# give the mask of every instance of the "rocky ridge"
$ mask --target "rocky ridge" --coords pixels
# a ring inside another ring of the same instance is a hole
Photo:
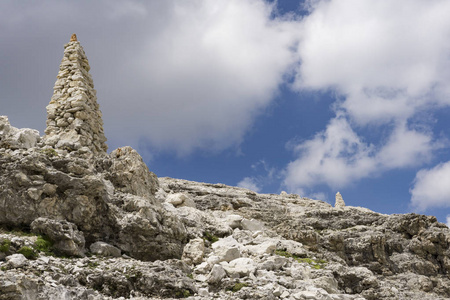
[[[95,99],[87,62],[78,41],[73,40],[66,47],[65,53],[77,48],[75,57],[65,56],[62,63],[72,68],[63,83],[59,84],[50,104],[46,134],[42,139],[36,130],[14,128],[5,117],[0,117],[0,299],[162,299],[177,298],[200,299],[325,299],[332,300],[369,299],[450,299],[450,230],[434,217],[414,214],[383,215],[364,208],[347,206],[338,192],[335,206],[293,194],[260,194],[241,188],[169,178],[158,178],[147,167],[138,153],[130,147],[118,148],[107,155],[102,132],[101,114]],[[81,102],[83,109],[66,116],[74,101]],[[86,112],[87,119],[78,118],[80,111]],[[90,95],[73,101],[75,95]],[[75,81],[78,71],[85,77]],[[59,126],[57,120],[64,120],[66,126]]]

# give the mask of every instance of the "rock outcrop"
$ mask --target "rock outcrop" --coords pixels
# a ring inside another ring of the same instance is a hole
[[[130,147],[119,148],[107,155],[100,117],[87,61],[77,39],[73,36],[66,49],[54,96],[48,108],[49,119],[45,137],[42,141],[36,130],[13,128],[6,117],[0,117],[0,300],[21,299],[76,299],[89,300],[112,299],[159,299],[163,298],[216,299],[361,300],[396,299],[429,300],[450,299],[450,229],[434,217],[414,214],[384,215],[364,208],[347,206],[338,192],[335,207],[325,202],[304,198],[294,194],[260,194],[241,188],[167,178],[157,178],[147,167],[139,154]]]
[[[16,150],[14,149],[25,149],[35,147],[40,140],[39,131],[27,128],[23,129],[19,129],[12,126],[11,125],[7,116],[0,116],[0,148]]]
[[[38,233],[47,235],[56,242],[55,249],[67,255],[82,256],[85,244],[78,238],[68,238],[65,232],[58,236],[55,232],[73,226],[83,234],[87,247],[97,241],[107,242],[120,247],[123,251],[137,258],[148,260],[174,258],[180,258],[186,239],[186,232],[182,223],[163,208],[155,196],[158,186],[157,177],[147,167],[138,153],[130,147],[118,148],[108,155],[103,133],[101,113],[98,106],[86,56],[76,37],[72,37],[72,41],[65,45],[64,56],[52,98],[47,108],[48,116],[46,134],[40,143],[39,132],[29,129],[18,129],[11,126],[5,116],[0,119],[0,223],[10,228],[32,228]],[[46,218],[45,226],[35,222],[39,218]],[[77,246],[83,247],[77,253]],[[68,222],[65,226],[60,222]]]

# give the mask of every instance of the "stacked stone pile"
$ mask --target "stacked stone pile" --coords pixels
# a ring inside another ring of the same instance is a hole
[[[335,208],[341,208],[345,207],[345,203],[341,194],[339,193],[341,192],[337,192],[335,198]]]
[[[75,35],[73,35],[70,42],[64,46],[65,49],[59,72],[55,83],[53,95],[47,109],[47,127],[45,131],[44,142],[47,145],[57,148],[69,150],[76,150],[82,147],[88,147],[94,154],[105,153],[107,149],[106,140],[103,130],[103,126],[102,115],[99,108],[92,78],[89,73],[90,67],[83,48],[77,40]]]

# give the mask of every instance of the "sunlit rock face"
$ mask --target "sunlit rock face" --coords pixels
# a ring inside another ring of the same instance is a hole
[[[94,154],[106,153],[107,149],[106,140],[103,130],[103,126],[102,115],[97,102],[96,92],[91,75],[89,74],[90,66],[82,46],[72,35],[71,41],[64,46],[64,54],[54,87],[53,95],[47,109],[47,127],[45,131],[44,143],[55,148],[65,149],[71,151],[86,147],[90,149]]]
[[[103,132],[103,124],[86,56],[76,36],[72,36],[71,41],[65,45],[64,55],[54,88],[54,94],[47,108],[48,116],[46,134],[41,140],[38,131],[30,129],[19,129],[11,126],[6,116],[0,116],[0,225],[9,228],[32,228],[38,218],[43,218],[56,229],[49,230],[50,226],[45,226],[35,233],[43,234],[54,240],[53,244],[57,252],[80,256],[84,255],[84,247],[100,241],[116,246],[129,255],[144,260],[151,260],[173,258],[181,258],[183,247],[187,241],[185,229],[178,218],[162,208],[160,201],[156,199],[155,194],[159,187],[156,175],[150,171],[140,155],[130,147],[118,148],[108,155]],[[60,235],[54,234],[57,228],[64,228],[67,232]],[[66,233],[77,231],[76,238]]]
[[[151,172],[137,151],[128,146],[119,148],[107,154],[100,113],[84,52],[74,35],[66,48],[52,101],[48,107],[48,125],[43,142],[36,130],[14,128],[5,116],[0,116],[0,299],[79,299],[84,300],[189,298],[194,299],[248,299],[387,300],[396,299],[427,300],[450,299],[450,229],[434,217],[414,214],[392,215],[380,214],[365,208],[346,206],[341,195],[337,192],[335,205],[294,194],[259,194],[247,189],[218,184],[203,183],[171,178],[159,178]]]

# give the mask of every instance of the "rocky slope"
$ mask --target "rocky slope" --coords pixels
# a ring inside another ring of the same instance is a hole
[[[90,156],[82,151],[49,150],[36,144],[32,149],[0,149],[0,172],[2,188],[0,194],[0,223],[3,229],[0,235],[0,299],[151,299],[168,298],[215,299],[450,299],[450,293],[450,230],[433,217],[412,214],[400,215],[383,215],[358,207],[333,207],[327,203],[287,194],[258,194],[249,190],[218,184],[207,184],[167,178],[158,178],[149,171],[138,154],[128,146],[103,156]],[[32,250],[34,256],[24,251],[27,247]],[[47,248],[38,246],[48,240]]]
[[[341,195],[337,195],[335,205],[290,194],[259,194],[247,189],[168,178],[157,178],[147,167],[138,153],[130,147],[119,148],[107,154],[100,113],[85,53],[76,38],[66,45],[53,97],[48,108],[47,135],[41,138],[36,130],[14,128],[6,116],[0,116],[0,299],[158,299],[167,298],[210,299],[322,299],[335,300],[366,299],[450,299],[450,229],[433,217],[413,214],[383,215],[364,208],[346,206]]]

